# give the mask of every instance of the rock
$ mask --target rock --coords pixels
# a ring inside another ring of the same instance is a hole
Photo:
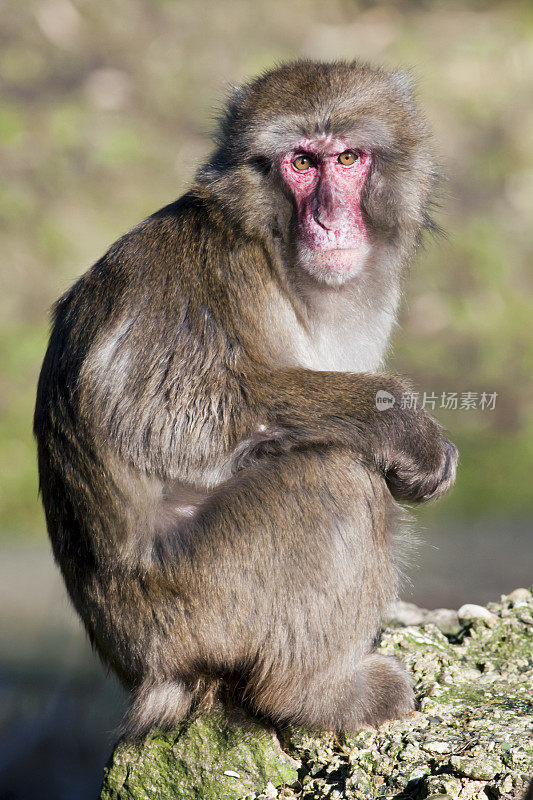
[[[495,615],[485,607],[473,604],[466,604],[461,606],[457,613],[458,618],[460,623],[464,624],[476,620],[482,620],[489,624],[493,624],[496,620]]]
[[[422,745],[422,749],[430,753],[446,754],[450,752],[450,746],[449,742],[445,741],[437,741],[428,742]]]
[[[503,766],[502,761],[498,758],[486,753],[476,756],[451,756],[450,763],[455,770],[457,775],[475,779],[487,780],[494,779],[496,775],[503,771]]]
[[[153,731],[141,742],[120,742],[116,747],[110,762],[106,769],[100,799],[106,800],[172,800],[239,800],[245,796],[263,791],[268,798],[277,797],[276,786],[286,783],[295,783],[298,763],[282,751],[273,732],[241,712],[225,713],[219,711],[182,724],[176,731],[169,734]]]
[[[510,602],[515,606],[519,604],[531,604],[531,593],[526,589],[522,588],[518,588],[512,592],[508,595],[502,597],[502,601]]]
[[[434,610],[429,610],[419,607],[412,603],[399,601],[392,608],[387,619],[387,624],[397,626],[424,625],[430,623],[435,625],[445,633],[457,633],[460,628],[457,611],[450,609],[439,608]]]
[[[176,731],[166,735],[154,731],[140,743],[119,742],[106,772],[100,800],[215,800],[273,800],[277,798],[311,800],[366,800],[370,798],[400,796],[407,800],[480,800],[488,798],[523,799],[533,767],[531,686],[533,682],[533,595],[523,588],[489,605],[490,610],[470,605],[459,610],[457,631],[447,635],[419,608],[419,623],[406,625],[398,621],[384,632],[380,653],[400,656],[412,677],[420,709],[405,719],[387,722],[378,729],[363,729],[342,739],[328,732],[319,734],[295,728],[278,732],[281,744],[271,730],[244,715],[218,713],[182,724]]]

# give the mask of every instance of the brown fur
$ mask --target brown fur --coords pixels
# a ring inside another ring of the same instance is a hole
[[[215,682],[238,683],[244,700],[269,717],[340,731],[403,714],[413,706],[412,689],[400,665],[371,652],[383,612],[396,595],[398,569],[394,538],[400,514],[393,497],[419,502],[441,494],[454,481],[456,451],[425,412],[400,409],[401,383],[395,377],[358,371],[378,367],[395,314],[403,268],[428,219],[433,176],[426,134],[404,77],[358,64],[299,62],[268,73],[235,94],[222,123],[218,148],[190,192],[125,234],[57,303],[50,342],[40,377],[35,418],[41,490],[54,552],[73,602],[97,651],[133,693],[125,730],[138,735],[154,724],[172,726]],[[363,275],[339,290],[313,284],[295,269],[293,206],[278,177],[276,159],[294,135],[349,131],[376,155],[362,202],[373,254]],[[318,353],[316,341],[349,319],[351,348],[341,355],[334,340]],[[377,412],[374,395],[383,388],[399,400],[391,410]],[[328,354],[347,363],[345,371],[327,371]]]

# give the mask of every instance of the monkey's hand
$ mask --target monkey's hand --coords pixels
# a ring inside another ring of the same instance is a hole
[[[393,379],[389,396],[389,404],[379,411],[379,396],[377,400],[378,413],[374,430],[377,440],[374,461],[378,468],[384,475],[391,492],[396,499],[414,502],[423,502],[440,497],[454,484],[458,457],[457,447],[443,436],[441,426],[424,409],[407,407],[403,400],[410,395],[399,381]],[[390,398],[391,394],[394,399],[394,404]]]

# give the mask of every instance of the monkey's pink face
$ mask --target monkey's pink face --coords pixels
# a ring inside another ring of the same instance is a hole
[[[346,140],[325,136],[317,139],[301,139],[281,160],[281,175],[293,194],[297,205],[299,235],[298,249],[301,265],[317,278],[333,284],[341,284],[360,270],[363,266],[370,249],[365,225],[360,208],[361,195],[370,170],[372,159],[371,153],[351,148]]]

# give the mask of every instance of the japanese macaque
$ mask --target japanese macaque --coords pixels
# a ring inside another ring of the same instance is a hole
[[[374,652],[382,615],[397,593],[401,510],[398,501],[422,502],[441,495],[453,483],[458,452],[424,410],[405,407],[401,380],[378,372],[396,314],[404,269],[429,219],[434,176],[427,135],[406,76],[361,64],[300,61],[269,72],[235,92],[221,121],[215,153],[199,171],[190,191],[125,234],[56,304],[51,338],[40,377],[35,418],[41,489],[53,550],[71,597],[96,650],[132,693],[125,733],[138,736],[154,725],[171,728],[215,686],[238,686],[243,703],[273,721],[342,732],[408,713],[413,707],[413,690],[401,664]]]

